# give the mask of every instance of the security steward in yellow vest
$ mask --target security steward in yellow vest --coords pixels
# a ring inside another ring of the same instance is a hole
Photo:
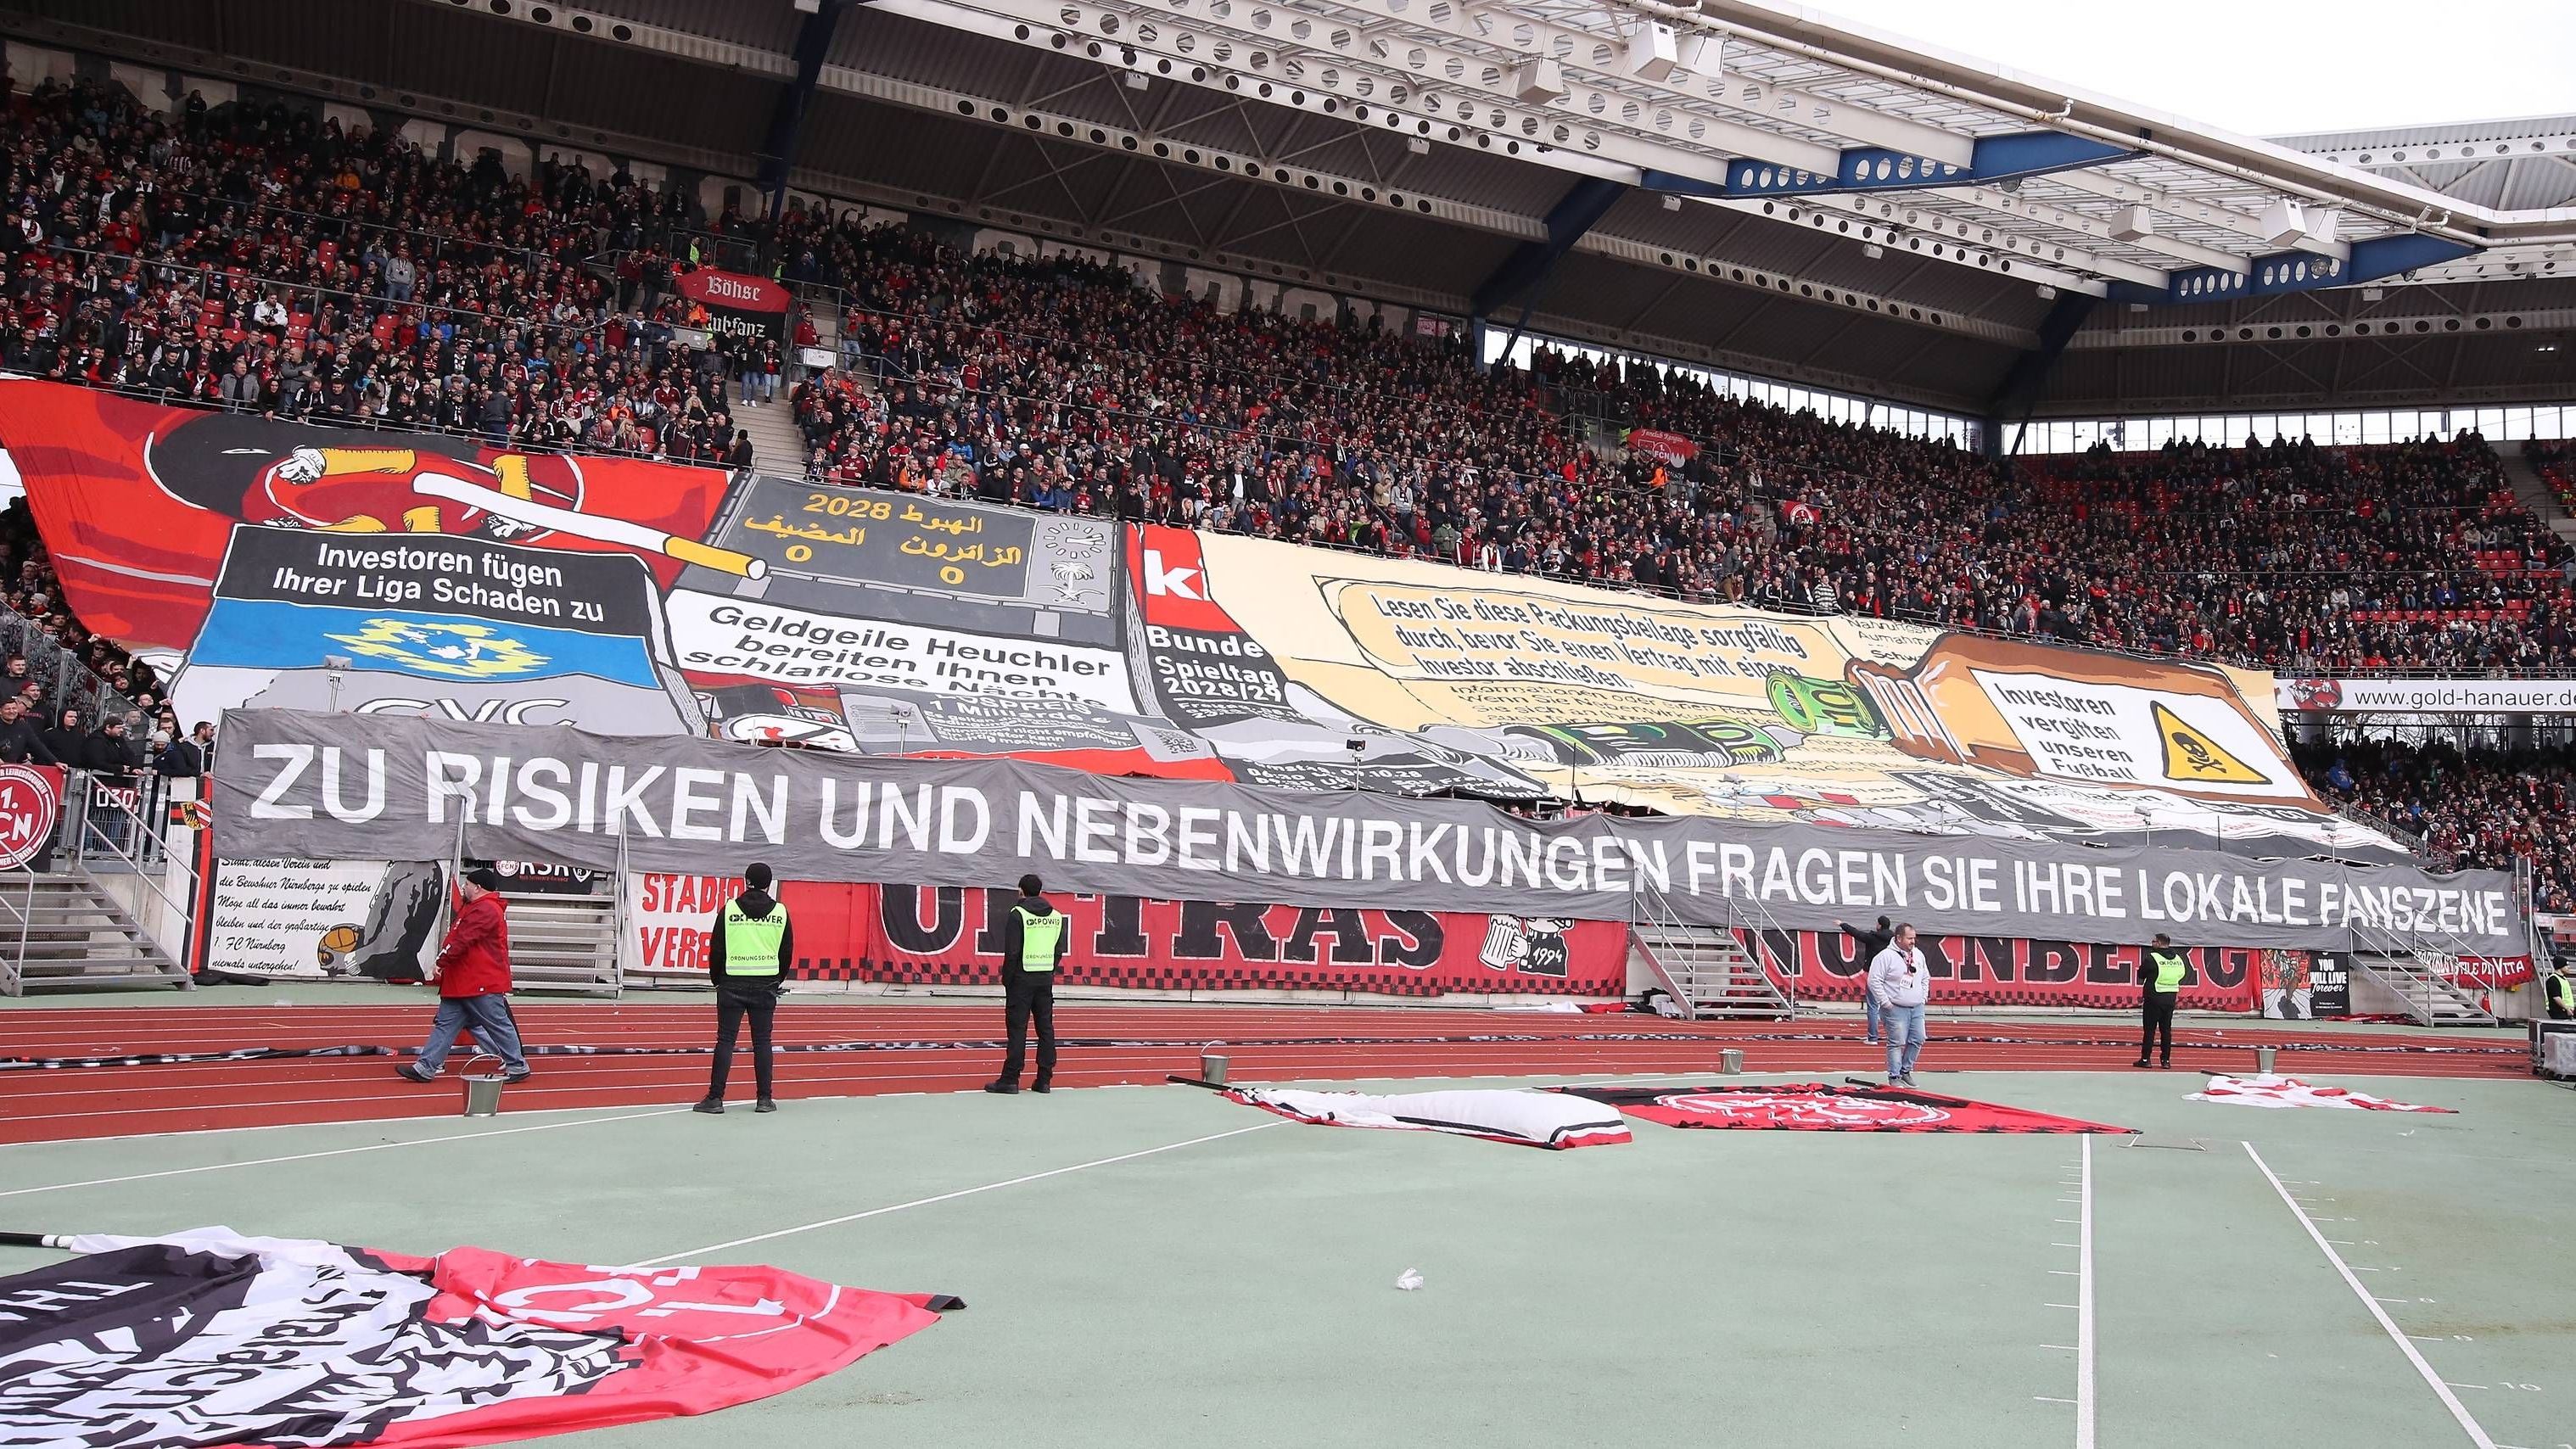
[[[2190,965],[2187,952],[2172,946],[2169,936],[2160,932],[2143,955],[2141,969],[2143,1027],[2141,1054],[2134,1066],[2148,1068],[2161,1032],[2161,1054],[2157,1066],[2171,1068],[2173,1018],[2180,990]]]
[[[2571,981],[2566,964],[2563,960],[2553,959],[2551,969],[2543,982],[2543,996],[2547,1018],[2553,1020],[2576,1019],[2576,981]]]
[[[708,959],[717,1005],[717,1033],[708,1093],[692,1110],[708,1114],[722,1114],[735,1042],[744,1019],[749,1018],[757,1093],[756,1112],[774,1112],[772,1029],[776,1004],[784,989],[784,966],[793,959],[792,930],[786,908],[771,892],[773,874],[766,864],[752,863],[744,871],[746,890],[717,911],[712,927]]]
[[[1052,1013],[1052,985],[1069,945],[1069,919],[1043,898],[1041,878],[1028,874],[1018,882],[1023,898],[1016,902],[1002,924],[1003,980],[1006,996],[1007,1054],[1000,1078],[984,1087],[987,1092],[1007,1095],[1019,1092],[1029,1024],[1034,1017],[1038,1036],[1037,1071],[1032,1087],[1037,1093],[1048,1093],[1058,1054]]]

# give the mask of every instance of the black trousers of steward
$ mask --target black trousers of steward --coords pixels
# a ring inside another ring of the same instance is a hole
[[[2169,1065],[2172,1051],[2173,1021],[2179,993],[2149,990],[2143,993],[2143,1027],[2140,1060],[2158,1060]],[[2163,1054],[2158,1058],[2153,1050],[2160,1035]]]
[[[717,988],[718,1025],[708,1096],[720,1100],[726,1091],[737,1038],[745,1018],[750,1022],[753,1063],[758,1098],[767,1099],[773,1095],[773,1058],[772,1035],[777,996],[766,986],[749,989],[727,985]]]
[[[1030,1024],[1034,1019],[1038,1040],[1036,1081],[1049,1084],[1057,1061],[1057,1041],[1052,1012],[1053,971],[1030,972],[1008,964],[1002,969],[1006,996],[1007,1051],[1000,1081],[1017,1083],[1022,1073]]]

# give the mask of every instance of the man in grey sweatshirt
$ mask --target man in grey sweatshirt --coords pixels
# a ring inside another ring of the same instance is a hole
[[[1912,1072],[1923,1043],[1929,980],[1924,954],[1916,945],[1917,933],[1909,923],[1897,926],[1891,944],[1872,961],[1866,987],[1879,1008],[1888,1059],[1887,1074],[1890,1086],[1913,1086]]]

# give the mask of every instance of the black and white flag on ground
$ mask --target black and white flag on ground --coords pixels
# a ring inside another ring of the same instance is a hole
[[[238,1445],[448,1448],[716,1410],[794,1388],[929,1325],[955,1300],[864,1292],[764,1267],[613,1269],[556,1264],[463,1247],[429,1258],[207,1228],[156,1238],[86,1234],[43,1241],[82,1255],[0,1279],[0,1446],[13,1449],[199,1449]]]

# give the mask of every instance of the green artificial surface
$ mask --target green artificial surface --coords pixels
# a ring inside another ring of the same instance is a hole
[[[0,1147],[0,1228],[145,1232],[208,1224],[428,1252],[463,1242],[576,1262],[629,1263],[852,1214],[874,1215],[714,1254],[877,1289],[957,1293],[971,1305],[930,1330],[798,1392],[712,1416],[597,1431],[583,1442],[641,1449],[753,1444],[1420,1445],[2072,1446],[2078,1323],[2077,1228],[2083,1138],[1680,1131],[1637,1121],[1634,1145],[1551,1153],[1456,1138],[1291,1125],[1188,1087],[791,1101],[776,1115],[628,1108]],[[2193,1074],[1925,1073],[1927,1088],[2148,1129],[2150,1142],[2203,1141],[2202,1152],[2092,1138],[2099,1445],[2345,1449],[2471,1443],[2334,1270],[2240,1145],[2251,1140],[2446,1381],[2499,1445],[2559,1446],[2576,1424],[2576,1295],[2565,1291],[2555,1222],[2576,1188],[2566,1129],[2576,1095],[2523,1080],[2338,1079],[2341,1085],[2462,1109],[2459,1116],[2245,1109],[2185,1102]],[[1425,1274],[1421,1292],[1392,1287],[1406,1267]],[[47,1256],[7,1248],[0,1272]]]

